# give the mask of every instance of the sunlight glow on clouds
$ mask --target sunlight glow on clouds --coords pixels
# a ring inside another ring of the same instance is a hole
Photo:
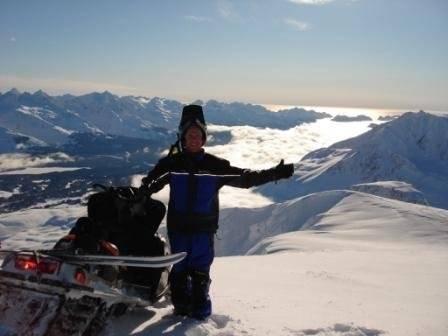
[[[258,169],[262,169],[269,168],[278,164],[282,158],[288,163],[298,163],[301,158],[306,154],[319,148],[325,147],[349,137],[356,136],[368,130],[368,125],[372,122],[342,123],[333,122],[327,118],[313,123],[304,124],[285,130],[274,129],[266,128],[262,129],[248,126],[225,126],[209,125],[208,128],[211,132],[231,132],[231,141],[227,144],[206,147],[206,151],[210,153],[224,158],[230,161],[232,165],[243,168]]]
[[[308,23],[301,21],[299,21],[294,19],[286,18],[288,19],[284,19],[284,22],[291,27],[296,30],[302,32],[307,31],[310,29],[310,25]]]

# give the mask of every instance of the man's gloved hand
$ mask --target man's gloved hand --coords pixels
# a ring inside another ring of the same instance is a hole
[[[141,197],[142,196],[150,196],[151,194],[150,189],[148,185],[142,183],[140,187],[138,188],[137,195]]]
[[[141,182],[142,186],[141,187],[145,186],[147,187],[151,182],[149,178],[147,177],[143,177],[145,178],[142,178]]]
[[[152,184],[153,181],[149,178],[147,177],[143,177],[141,181],[141,185],[138,190],[138,194],[150,197],[149,196],[154,193],[154,190],[151,188]]]
[[[294,172],[294,165],[292,164],[284,164],[284,160],[282,159],[278,165],[274,168],[275,180],[286,178],[288,178],[292,176]]]

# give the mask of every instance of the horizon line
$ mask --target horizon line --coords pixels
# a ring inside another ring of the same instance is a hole
[[[0,90],[1,95],[5,94],[11,91],[17,91],[21,94],[27,93],[33,95],[39,92],[46,94],[51,97],[57,97],[67,95],[78,97],[94,93],[103,94],[108,93],[119,98],[126,97],[130,97],[152,99],[157,98],[177,101],[183,104],[190,104],[196,101],[200,101],[204,103],[211,101],[215,101],[228,104],[235,103],[240,103],[261,106],[273,112],[276,112],[282,109],[302,108],[306,110],[313,110],[317,112],[327,112],[330,110],[338,111],[349,110],[353,112],[358,111],[366,110],[370,112],[392,114],[408,112],[416,112],[421,111],[445,114],[448,114],[448,110],[412,108],[381,107],[346,105],[345,106],[339,105],[305,104],[284,104],[260,102],[256,102],[247,100],[229,99],[218,99],[214,98],[204,99],[198,98],[189,100],[157,95],[151,96],[146,96],[138,94],[123,94],[112,92],[106,88],[104,91],[97,90],[81,93],[73,93],[69,92],[63,93],[55,93],[41,89],[35,89],[35,91],[25,89],[23,90],[16,87],[10,87],[12,88],[3,89],[7,91]]]

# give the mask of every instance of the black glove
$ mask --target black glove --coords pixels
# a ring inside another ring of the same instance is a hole
[[[141,181],[142,187],[145,186],[147,187],[152,181],[147,177],[143,177]]]
[[[275,180],[286,178],[288,178],[292,176],[294,172],[294,165],[292,164],[284,164],[284,162],[283,158],[280,162],[274,169]]]
[[[138,189],[136,195],[139,198],[148,197],[152,194],[148,185],[142,183],[142,184]]]
[[[141,185],[138,189],[138,193],[139,195],[150,196],[154,193],[154,190],[151,189],[151,187],[153,180],[148,177],[144,177],[141,181]]]

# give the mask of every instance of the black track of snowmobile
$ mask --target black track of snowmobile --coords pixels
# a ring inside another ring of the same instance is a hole
[[[95,298],[87,296],[83,296],[82,298],[78,299],[67,298],[61,306],[56,317],[49,326],[45,336],[59,336],[63,335],[70,336],[80,335],[87,336],[93,336],[102,330],[106,322],[107,309],[104,302],[99,298]]]

